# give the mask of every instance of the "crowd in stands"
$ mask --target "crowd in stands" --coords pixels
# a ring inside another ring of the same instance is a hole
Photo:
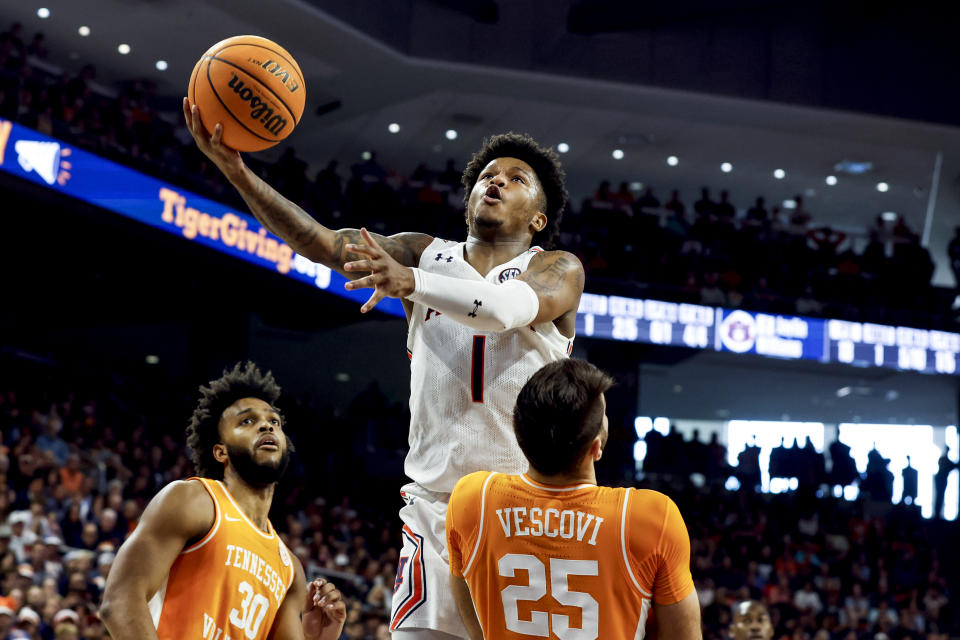
[[[852,504],[836,498],[817,499],[808,494],[766,495],[743,491],[731,493],[718,488],[710,491],[661,487],[675,498],[689,528],[692,542],[692,570],[702,607],[704,636],[707,640],[718,640],[729,626],[732,604],[751,597],[769,606],[777,640],[945,640],[955,621],[951,606],[952,597],[939,554],[944,542],[930,540],[929,529],[920,521],[918,511],[899,506],[885,517],[867,515],[862,501]]]
[[[732,604],[749,598],[764,602],[769,608],[778,640],[893,640],[947,638],[955,623],[946,569],[940,565],[945,530],[934,540],[914,503],[917,495],[917,471],[908,465],[903,471],[903,496],[898,506],[871,514],[867,504],[889,504],[894,480],[886,459],[874,449],[870,453],[865,474],[858,473],[848,447],[837,439],[828,448],[828,455],[817,452],[808,438],[803,445],[775,447],[770,454],[769,476],[798,478],[797,490],[781,495],[761,494],[760,448],[749,444],[739,455],[736,469],[727,465],[727,451],[715,435],[704,444],[695,432],[688,441],[674,428],[665,435],[651,429],[644,438],[647,447],[641,486],[665,491],[679,503],[692,539],[692,568],[703,612],[704,638],[719,639],[731,620]],[[936,479],[936,516],[941,513],[947,474],[957,466],[944,455]],[[820,488],[859,484],[860,498],[855,502],[816,493]],[[693,473],[702,473],[706,482],[701,490],[684,481]],[[724,480],[733,474],[743,487],[733,492],[723,490]]]
[[[868,453],[866,468],[863,474],[859,472],[849,446],[837,439],[832,442],[824,453],[818,452],[809,438],[804,437],[790,442],[783,441],[770,451],[768,473],[771,478],[796,478],[799,492],[815,492],[823,488],[856,486],[867,498],[884,503],[890,503],[893,497],[894,475],[889,469],[890,461],[874,448]],[[697,472],[708,482],[721,485],[732,475],[743,486],[755,491],[761,487],[761,448],[754,442],[748,443],[738,455],[736,467],[728,464],[727,451],[715,431],[708,442],[702,441],[696,429],[687,441],[677,429],[670,429],[666,435],[652,429],[642,437],[646,447],[642,468],[645,474],[683,479]],[[950,460],[948,452],[943,450],[934,479],[934,517],[943,517],[948,478],[960,465]],[[901,471],[902,489],[900,499],[906,505],[915,504],[919,491],[919,475],[907,455],[907,464]]]
[[[0,639],[91,640],[106,637],[96,609],[117,548],[134,528],[147,502],[168,482],[192,476],[180,430],[196,401],[188,387],[170,381],[144,380],[142,375],[85,370],[82,375],[35,371],[9,378],[0,391]],[[772,607],[778,640],[943,640],[951,624],[951,586],[938,554],[955,529],[934,540],[930,522],[920,520],[917,510],[901,506],[885,517],[869,516],[864,503],[815,498],[802,486],[797,492],[774,496],[756,493],[746,475],[740,491],[726,491],[720,483],[708,482],[700,489],[684,479],[689,469],[649,466],[640,486],[662,489],[678,502],[692,536],[692,567],[704,613],[704,634],[710,640],[722,638],[730,619],[730,603],[749,596],[762,600]],[[403,454],[407,410],[372,386],[341,408],[315,408],[303,399],[289,398],[282,404],[297,451],[276,495],[270,519],[311,577],[324,576],[336,583],[349,602],[349,616],[343,639],[388,639],[387,625],[397,562],[400,500],[395,493],[404,482],[399,464]],[[707,473],[726,474],[723,446],[716,441],[703,445],[705,459],[690,458]],[[669,436],[656,445],[648,435],[649,460],[678,460],[671,448],[690,445]]]
[[[615,192],[606,181],[578,207],[568,208],[559,245],[580,255],[594,288],[607,286],[649,297],[774,312],[951,328],[953,293],[930,286],[934,263],[915,232],[900,218],[891,222],[879,216],[861,238],[815,223],[801,195],[795,196],[792,210],[767,205],[761,196],[749,207],[735,205],[725,191],[714,197],[706,187],[695,202],[684,202],[677,191],[662,203],[651,188],[638,195],[623,182]],[[27,44],[18,24],[0,36],[0,116],[241,208],[245,205],[213,165],[196,149],[177,112],[158,108],[159,99],[149,82],[135,80],[116,88],[116,97],[94,90],[96,70],[87,64],[74,76],[52,72],[43,35],[38,33]],[[307,165],[290,146],[275,163],[266,163],[249,154],[246,162],[278,190],[326,224],[337,227],[366,225],[383,234],[416,228],[443,237],[463,236],[461,171],[450,161],[438,172],[422,164],[408,177],[379,165],[374,151],[342,173],[334,161],[310,179]]]
[[[650,187],[638,197],[624,183],[614,192],[605,181],[573,216],[572,241],[581,247],[585,265],[593,278],[606,276],[645,283],[651,296],[731,308],[744,307],[759,311],[903,323],[916,322],[918,310],[928,313],[928,322],[945,323],[952,297],[930,286],[934,265],[918,234],[910,229],[902,216],[890,221],[878,214],[870,229],[857,236],[814,222],[801,194],[793,197],[791,210],[767,205],[761,196],[749,207],[736,207],[725,190],[715,197],[706,186],[692,206],[682,201],[677,190],[662,204]]]

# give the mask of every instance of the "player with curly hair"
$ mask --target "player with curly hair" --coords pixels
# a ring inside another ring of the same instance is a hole
[[[211,136],[201,124],[198,107],[184,100],[184,116],[197,145],[235,186],[257,219],[301,255],[348,277],[347,289],[373,288],[373,294],[360,310],[367,313],[384,297],[401,298],[408,321],[407,351],[411,361],[411,419],[405,472],[413,482],[402,488],[403,541],[394,596],[391,629],[396,639],[467,638],[447,585],[448,564],[443,528],[448,497],[458,479],[481,469],[520,474],[528,466],[512,432],[511,413],[517,394],[528,378],[544,364],[566,357],[572,348],[577,310],[584,285],[584,270],[578,258],[563,250],[546,250],[557,233],[567,198],[565,175],[556,153],[523,134],[509,133],[488,137],[464,171],[466,240],[460,243],[413,232],[386,237],[355,229],[329,230],[273,189],[246,167],[239,153],[222,145],[219,124]]]
[[[262,373],[254,363],[239,364],[200,390],[200,398],[187,428],[187,443],[198,477],[169,484],[152,499],[135,531],[120,548],[106,584],[100,614],[113,639],[142,639],[219,638],[337,640],[347,615],[341,595],[334,585],[320,578],[307,585],[300,561],[287,548],[267,518],[276,485],[285,470],[293,446],[283,430],[283,416],[275,406],[281,392],[271,373]]]

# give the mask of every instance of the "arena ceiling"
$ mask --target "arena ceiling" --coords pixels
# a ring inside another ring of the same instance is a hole
[[[433,0],[337,2],[294,0],[255,2],[236,0],[0,0],[0,21],[23,23],[25,40],[41,29],[47,36],[52,62],[71,72],[91,60],[103,85],[135,77],[153,81],[167,106],[175,112],[194,61],[215,41],[235,34],[256,33],[279,41],[296,57],[306,75],[308,109],[289,143],[316,167],[337,158],[343,167],[357,161],[363,150],[375,150],[382,164],[408,174],[420,160],[439,170],[448,157],[462,165],[486,134],[508,130],[527,131],[546,144],[569,143],[564,159],[573,194],[588,194],[603,179],[652,185],[662,200],[676,187],[690,204],[702,185],[730,190],[733,201],[744,208],[759,194],[773,204],[803,193],[816,220],[851,228],[867,228],[879,212],[896,211],[919,233],[924,230],[938,153],[942,154],[942,183],[928,235],[934,255],[939,259],[957,221],[958,189],[951,183],[960,170],[960,130],[950,126],[759,100],[755,90],[707,92],[709,86],[684,91],[639,73],[639,83],[626,80],[615,69],[646,62],[618,57],[625,50],[609,19],[588,21],[571,37],[571,11],[610,17],[612,3],[526,1],[507,3]],[[674,19],[696,26],[711,17],[687,2],[687,14],[654,13],[661,26]],[[844,161],[872,162],[872,170],[859,176],[836,172],[835,164]],[[606,51],[612,72],[580,61],[581,57],[603,59]],[[43,21],[35,13],[39,6],[50,8],[51,16]],[[129,56],[116,53],[120,42],[132,46]],[[166,72],[153,68],[158,58],[169,62]],[[79,25],[90,26],[90,37],[78,36]],[[723,161],[734,165],[730,174],[719,171]],[[387,132],[390,122],[402,125],[398,134]],[[456,141],[445,138],[447,128],[459,132]],[[611,157],[613,148],[625,151],[622,161]],[[827,175],[837,175],[837,186],[825,185]],[[875,188],[881,180],[891,186],[885,194]],[[677,168],[666,165],[670,155],[680,158]],[[775,180],[773,170],[784,169],[786,178]],[[785,11],[792,3],[771,3]],[[554,43],[554,57],[542,42]],[[741,2],[741,16],[751,3]],[[736,64],[750,66],[749,56]],[[943,268],[937,278],[949,281]]]

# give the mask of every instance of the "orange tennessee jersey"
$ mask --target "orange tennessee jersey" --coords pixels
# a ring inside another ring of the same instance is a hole
[[[694,586],[689,568],[690,548],[686,527],[675,504],[666,496],[656,491],[602,487],[590,484],[566,486],[542,485],[523,475],[476,472],[461,479],[451,495],[447,512],[446,529],[451,573],[466,580],[486,638],[511,639],[538,637],[577,640],[643,639],[651,602],[666,605],[677,603],[691,593]]]
[[[290,554],[271,524],[269,533],[262,532],[242,512],[222,482],[203,478],[193,478],[202,483],[214,501],[216,514],[213,526],[201,540],[183,550],[171,567],[166,579],[148,604],[160,640],[178,640],[189,638],[208,640],[254,640],[267,638],[278,610],[293,581],[295,572]]]

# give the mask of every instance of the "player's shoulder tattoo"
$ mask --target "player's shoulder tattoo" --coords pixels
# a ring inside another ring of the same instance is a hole
[[[564,250],[539,252],[531,261],[523,279],[538,292],[547,293],[552,293],[565,288],[575,288],[578,295],[583,291],[584,281],[584,270],[579,258]]]

